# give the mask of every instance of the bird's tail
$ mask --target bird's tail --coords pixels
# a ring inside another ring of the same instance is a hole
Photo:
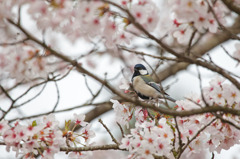
[[[168,95],[163,96],[165,97],[160,97],[161,99],[165,99],[171,101],[175,103],[176,101],[176,100]]]

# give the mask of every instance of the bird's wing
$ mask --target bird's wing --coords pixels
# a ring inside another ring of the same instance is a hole
[[[146,83],[148,84],[150,82],[154,82],[154,81],[150,75],[140,75],[140,76],[145,82]]]
[[[154,81],[150,75],[143,75],[145,76],[141,76],[141,77],[146,83],[147,84],[149,85],[155,89],[159,92],[164,94],[167,95],[168,95],[168,94],[164,92],[164,91],[160,89],[160,86],[156,83]]]
[[[160,95],[159,98],[164,98],[169,100],[173,102],[177,101],[176,100],[172,98],[165,92],[160,87],[157,83],[155,83],[151,77],[152,76],[146,75],[141,75],[136,77],[132,80],[134,80],[134,79],[138,81],[138,82],[141,81],[140,84],[140,85],[144,85],[144,83],[145,83],[159,92]],[[149,97],[145,95],[144,95],[136,90],[135,90],[139,97],[143,99],[149,99]],[[140,76],[140,79],[143,79],[141,80],[139,80],[139,79]]]
[[[172,98],[163,90],[161,90],[159,85],[154,82],[150,82],[147,84],[154,88],[163,95],[162,96],[161,98],[165,98],[175,103],[176,101],[176,100]]]

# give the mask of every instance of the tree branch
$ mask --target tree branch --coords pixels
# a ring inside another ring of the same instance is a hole
[[[240,6],[235,3],[234,0],[222,0],[222,1],[228,8],[229,9],[234,12],[238,14],[239,16],[240,14]]]
[[[113,142],[117,144],[115,145],[119,145],[118,141],[117,141],[111,132],[108,128],[103,122],[100,118],[99,121],[106,130],[111,137]]]
[[[120,149],[118,145],[114,144],[112,144],[108,145],[95,146],[83,147],[64,147],[60,148],[60,151],[68,151],[66,152],[71,151],[76,151],[74,152],[79,151],[87,151],[102,150],[119,150],[126,151],[126,149]]]

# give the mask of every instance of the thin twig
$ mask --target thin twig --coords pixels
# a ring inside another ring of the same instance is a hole
[[[56,109],[59,103],[60,98],[60,94],[58,86],[56,81],[54,81],[55,86],[56,88],[57,96],[57,100],[53,108],[52,112],[54,112]]]
[[[174,61],[180,61],[178,59],[174,58],[166,57],[162,56],[158,56],[149,54],[142,52],[141,52],[134,50],[129,49],[123,46],[119,46],[120,49],[127,51],[130,53],[132,53],[138,55],[146,56],[159,59],[163,60]]]
[[[118,126],[120,129],[122,135],[122,139],[124,136],[124,132],[122,126],[118,123],[120,122],[116,122]]]
[[[189,41],[188,46],[185,52],[186,52],[186,55],[190,55],[190,51],[192,47],[192,43],[195,36],[197,32],[197,28],[196,30],[195,28],[191,36]]]
[[[0,87],[2,91],[12,102],[17,101],[13,99],[5,89],[1,84]]]
[[[94,95],[94,94],[88,84],[85,74],[83,74],[84,80],[85,80],[85,84],[88,90],[91,94],[93,97]]]
[[[102,84],[100,88],[95,95],[94,93],[93,96],[91,100],[90,99],[89,103],[92,103],[98,96],[101,92],[104,87],[104,84]]]
[[[14,42],[8,42],[0,43],[0,46],[6,46],[11,45],[15,45],[23,43],[31,39],[25,38],[25,39]]]
[[[35,99],[43,92],[46,87],[47,83],[44,83],[44,84],[42,88],[35,96],[20,104],[14,106],[13,108],[18,108],[30,102]]]
[[[199,80],[199,84],[201,93],[201,97],[206,107],[209,107],[208,103],[206,101],[205,97],[203,93],[202,80],[199,68],[197,66],[197,71]]]
[[[223,117],[217,114],[214,114],[215,116],[221,120],[221,122],[226,123],[234,127],[239,130],[240,130],[240,127],[232,122],[223,118]]]
[[[175,120],[176,127],[178,134],[179,148],[179,153],[183,153],[182,152],[183,145],[181,137],[181,133],[179,129],[176,117],[174,117],[174,122]]]
[[[59,113],[61,113],[69,111],[76,109],[77,109],[89,106],[94,106],[98,107],[96,106],[101,105],[109,104],[109,102],[102,102],[98,103],[86,103],[81,105],[75,106],[65,109],[58,110],[54,111],[54,114]],[[16,118],[8,120],[10,123],[15,121],[18,120],[25,120],[35,118],[40,117],[44,115],[47,115],[52,113],[52,111],[49,111],[47,112],[34,115],[26,116],[27,117]]]
[[[223,45],[220,45],[226,54],[231,58],[235,60],[239,63],[240,63],[240,60],[232,56],[226,49]]]
[[[115,139],[111,132],[108,128],[103,122],[100,118],[99,121],[103,126],[111,137],[113,142],[117,144],[115,145],[119,145],[118,141]]]
[[[215,155],[213,151],[212,153],[212,155],[211,159],[214,159]]]

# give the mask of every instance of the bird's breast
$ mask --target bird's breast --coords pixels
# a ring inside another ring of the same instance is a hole
[[[153,98],[158,98],[159,94],[159,92],[155,89],[147,84],[145,82],[140,76],[137,76],[133,78],[133,87],[136,92],[140,93],[145,96]]]

